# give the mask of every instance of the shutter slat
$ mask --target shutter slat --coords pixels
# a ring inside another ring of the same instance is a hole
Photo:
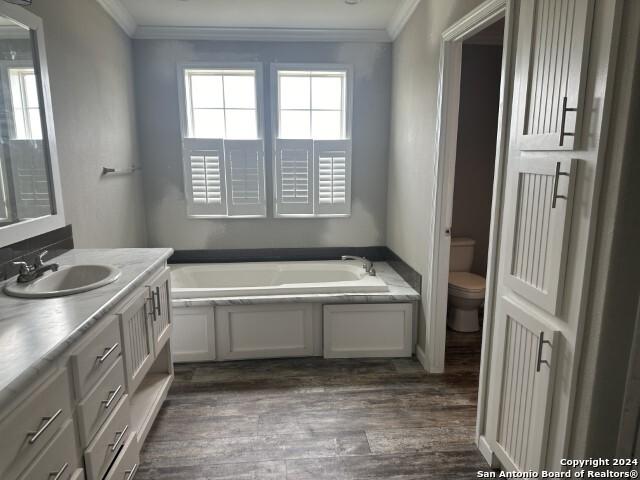
[[[318,177],[318,192],[316,197],[317,213],[321,215],[344,215],[350,213],[351,158],[351,140],[339,140],[335,141],[314,141],[314,155],[316,162],[316,169]]]
[[[212,139],[197,139],[185,138],[183,142],[183,156],[185,164],[186,186],[187,190],[188,210],[189,215],[206,216],[221,216],[227,214],[225,197],[224,158],[224,149],[222,140]]]

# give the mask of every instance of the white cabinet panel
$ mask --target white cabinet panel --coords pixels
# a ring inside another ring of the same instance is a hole
[[[412,304],[374,304],[328,305],[324,306],[324,357],[329,358],[372,357],[396,357],[411,356],[412,352],[413,322],[413,311]]]
[[[492,374],[500,381],[493,382],[489,391],[488,438],[491,446],[505,469],[511,471],[539,470],[544,468],[552,393],[553,380],[559,340],[559,331],[548,326],[529,308],[504,297],[497,303],[495,345]]]
[[[188,307],[184,308],[176,308],[173,312],[174,317],[172,339],[172,344],[173,358],[174,362],[182,362],[205,361],[214,360],[216,356],[215,347],[215,329],[214,322],[213,307]]]
[[[313,354],[312,304],[286,304],[284,305],[262,305],[217,307],[215,312],[217,355],[219,360],[305,356]]]

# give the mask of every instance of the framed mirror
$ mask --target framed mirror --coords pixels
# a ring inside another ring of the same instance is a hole
[[[65,225],[55,138],[42,22],[40,18],[21,7],[0,2],[0,247],[5,246]]]

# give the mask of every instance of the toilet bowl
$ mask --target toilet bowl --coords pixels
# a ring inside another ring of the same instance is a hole
[[[454,238],[451,242],[450,265],[448,284],[448,301],[447,324],[452,330],[463,332],[474,332],[480,330],[479,308],[483,305],[485,296],[485,277],[469,272],[473,259],[473,254],[475,243],[474,239],[464,238]]]

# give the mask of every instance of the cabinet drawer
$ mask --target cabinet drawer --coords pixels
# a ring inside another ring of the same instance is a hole
[[[133,431],[128,440],[104,480],[130,480],[134,478],[140,461],[139,456],[139,447],[136,436]]]
[[[115,408],[119,400],[125,394],[125,382],[122,358],[118,357],[117,361],[113,364],[104,376],[86,397],[78,406],[78,421],[81,443],[83,447],[87,446],[100,427]]]
[[[57,480],[70,480],[75,476],[76,472],[80,466],[78,457],[74,426],[72,421],[67,421],[64,427],[54,438],[32,465],[20,478],[20,480],[51,480],[54,478]]]
[[[28,466],[42,449],[56,434],[71,416],[71,395],[67,369],[57,373],[48,381],[25,398],[20,407],[14,410],[0,425],[0,478],[14,478]]]
[[[87,480],[100,480],[106,472],[122,445],[126,443],[131,434],[129,426],[130,415],[129,400],[127,395],[124,395],[119,402],[114,411],[107,421],[100,429],[91,443],[86,449],[84,455],[87,478]]]
[[[91,389],[117,359],[121,351],[119,323],[118,324],[117,317],[113,316],[103,320],[104,326],[89,340],[78,350],[72,355],[70,360],[74,379],[74,383],[77,399],[82,400]]]

